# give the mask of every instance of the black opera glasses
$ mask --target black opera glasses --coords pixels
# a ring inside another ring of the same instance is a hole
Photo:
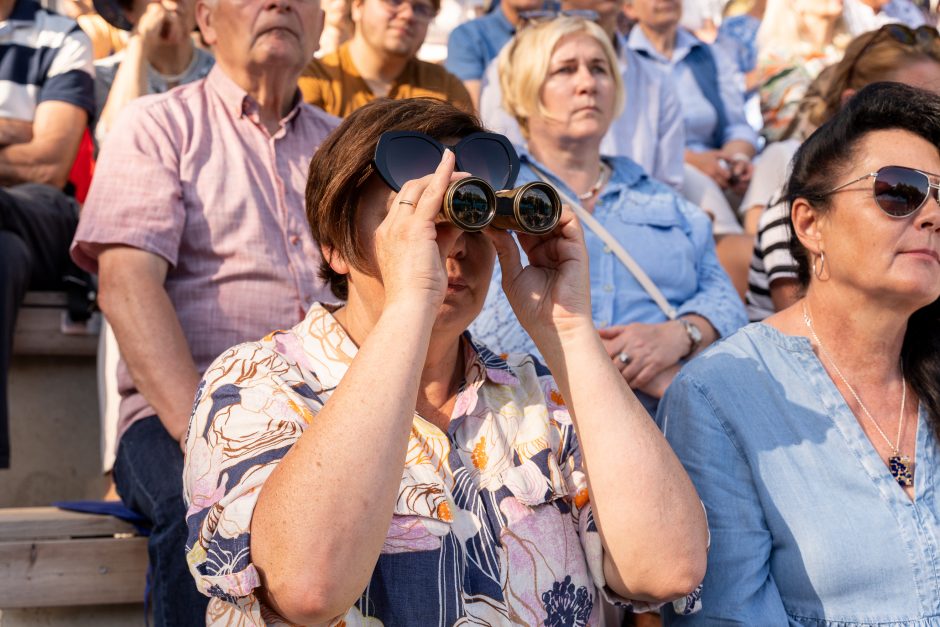
[[[453,150],[456,158],[456,169],[473,175],[450,184],[446,192],[441,213],[442,218],[466,231],[479,231],[488,226],[533,234],[545,234],[554,229],[561,216],[561,200],[555,189],[548,183],[534,181],[512,189],[520,167],[518,156],[507,138],[498,134],[483,132],[468,135],[452,146],[447,146],[423,133],[411,131],[387,131],[380,137],[373,161],[379,174],[390,188],[399,192],[406,181],[420,178],[434,172],[446,148]]]

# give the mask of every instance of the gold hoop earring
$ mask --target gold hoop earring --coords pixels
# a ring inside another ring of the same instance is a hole
[[[823,280],[822,275],[825,270],[825,265],[826,261],[824,252],[820,251],[818,257],[814,258],[812,266],[813,272],[817,279]]]

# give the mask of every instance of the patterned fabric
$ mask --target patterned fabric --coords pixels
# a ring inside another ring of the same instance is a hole
[[[447,434],[415,414],[398,500],[388,534],[370,583],[356,604],[332,625],[598,625],[604,584],[601,541],[594,522],[573,423],[549,373],[530,356],[515,356],[503,359],[464,335],[465,375]],[[184,489],[189,529],[188,560],[199,589],[212,597],[206,619],[210,625],[283,625],[283,621],[257,600],[258,574],[251,560],[250,522],[257,498],[271,472],[323,407],[356,356],[356,346],[324,306],[314,305],[301,325],[228,350],[208,369],[198,392],[186,446]],[[697,594],[679,603],[688,612],[697,608]]]
[[[879,9],[877,13],[869,6],[860,0],[844,0],[843,17],[850,33],[854,36],[870,31],[875,30],[888,23],[902,23],[912,28],[916,28],[926,23],[925,16],[917,6],[909,0],[891,0]]]
[[[164,286],[172,302],[197,368],[202,371],[226,348],[300,321],[312,302],[334,299],[317,273],[320,254],[306,221],[304,193],[311,156],[338,121],[299,100],[272,136],[261,122],[257,103],[216,65],[206,78],[162,94],[142,97],[129,104],[105,140],[71,251],[76,263],[91,272],[97,272],[97,257],[106,244],[123,244],[161,256],[170,264]],[[121,396],[119,436],[133,421],[155,413],[135,387],[123,362],[117,374]]]
[[[723,49],[732,58],[736,61],[739,71],[743,73],[749,72],[755,69],[757,62],[757,50],[756,35],[760,25],[760,20],[748,14],[744,14],[729,18],[723,21],[719,27],[715,45]]]

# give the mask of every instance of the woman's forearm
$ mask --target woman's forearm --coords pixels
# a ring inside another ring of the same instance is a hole
[[[95,132],[98,142],[102,142],[107,133],[113,125],[121,111],[132,101],[148,93],[147,76],[146,66],[147,62],[141,35],[131,37],[125,49],[124,57],[116,72],[105,103],[99,117]]]
[[[305,432],[266,481],[252,519],[251,536],[252,560],[261,573],[266,601],[288,619],[306,624],[329,620],[349,607],[366,587],[387,533],[398,493],[420,379],[436,311],[420,304],[387,307],[370,333],[338,387]]]
[[[679,461],[654,423],[614,367],[594,330],[586,326],[563,337],[557,354],[544,355],[570,410],[579,437],[595,518],[604,543],[606,556],[619,577],[612,577],[609,583],[615,591],[627,597],[641,600],[664,601],[683,596],[696,587],[703,577],[706,562],[707,524],[697,493]]]

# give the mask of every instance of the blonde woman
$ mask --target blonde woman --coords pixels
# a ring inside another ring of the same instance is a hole
[[[636,163],[624,157],[602,157],[598,147],[622,104],[623,90],[611,42],[599,25],[582,19],[560,18],[523,29],[501,54],[499,61],[504,108],[515,117],[528,142],[521,154],[520,183],[544,178],[582,205],[632,256],[679,314],[671,321],[596,232],[587,228],[585,236],[590,262],[592,317],[615,365],[649,410],[653,409],[682,364],[718,338],[736,330],[745,321],[742,303],[718,262],[709,217],[670,188],[648,177]],[[501,293],[499,273],[492,282],[485,308],[473,326],[473,333],[497,351],[537,353],[537,347],[514,317],[508,299]]]

